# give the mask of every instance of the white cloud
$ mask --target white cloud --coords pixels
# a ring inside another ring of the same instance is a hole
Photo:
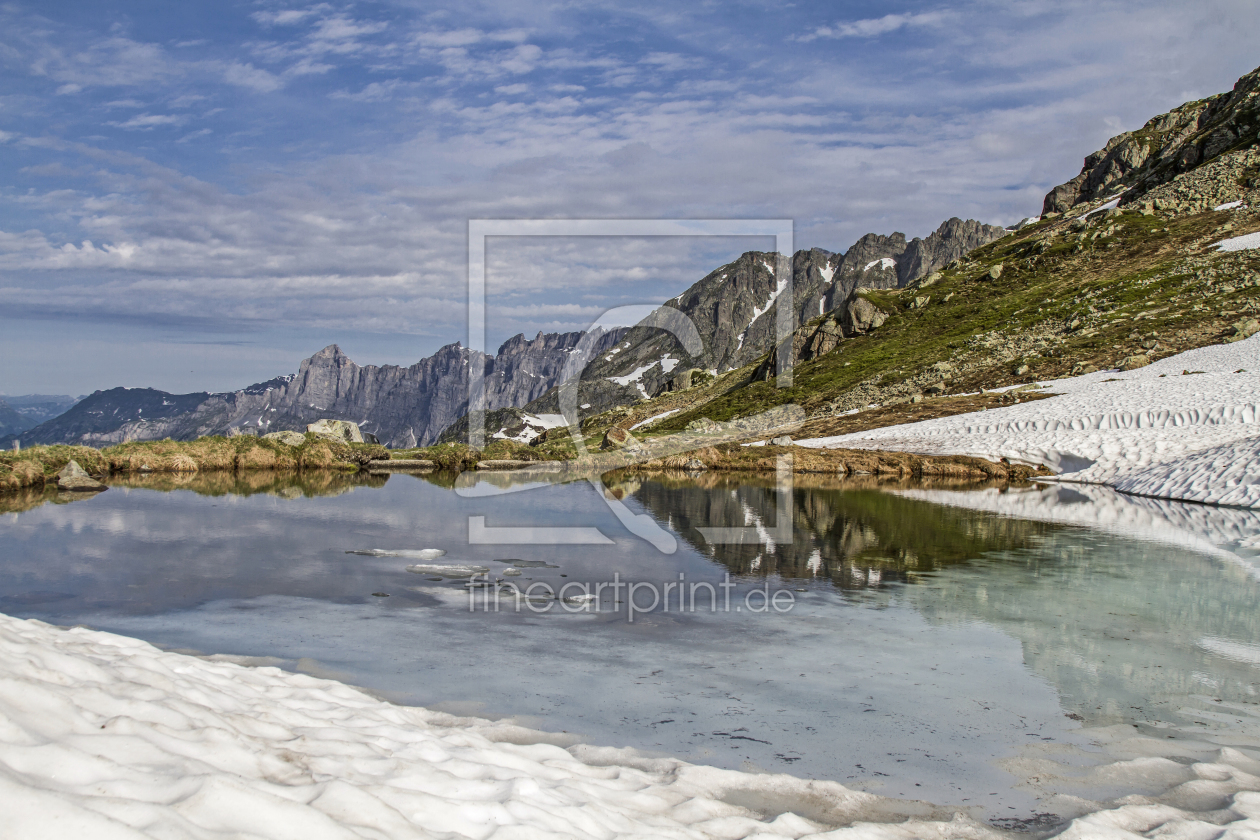
[[[945,20],[945,13],[939,12],[916,13],[899,13],[889,14],[879,18],[865,19],[849,22],[841,22],[833,25],[819,27],[806,36],[802,36],[799,40],[806,41],[822,38],[872,38],[908,27],[929,26],[938,26]]]
[[[176,126],[181,125],[188,119],[184,116],[162,115],[152,115],[147,113],[135,116],[123,122],[110,122],[109,124],[119,128],[130,130],[149,130],[162,126]]]
[[[274,91],[283,86],[282,80],[267,70],[255,67],[249,63],[233,62],[219,65],[222,76],[225,82],[236,86],[248,88],[263,93]]]
[[[320,4],[306,9],[294,9],[271,12],[263,11],[252,13],[251,17],[264,26],[290,26],[298,24],[310,17],[318,14],[331,8],[326,4]]]
[[[352,93],[345,91],[336,91],[329,94],[330,98],[361,102],[382,102],[389,101],[400,87],[405,87],[406,83],[399,79],[393,79],[387,81],[370,83],[356,93]]]

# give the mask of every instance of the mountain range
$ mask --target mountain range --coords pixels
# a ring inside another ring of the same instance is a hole
[[[455,342],[409,367],[358,365],[333,344],[303,361],[296,374],[284,375],[234,392],[174,394],[147,388],[116,388],[92,393],[63,414],[13,437],[24,445],[66,443],[102,446],[135,440],[190,439],[205,435],[240,433],[262,434],[287,429],[304,430],[306,425],[322,418],[352,420],[390,447],[409,447],[431,443],[439,433],[467,411],[467,378],[470,364],[485,364],[487,402],[491,408],[523,405],[541,395],[557,381],[569,354],[583,333],[540,334],[532,341],[519,334],[503,344],[494,356],[475,353]],[[595,346],[601,350],[617,342],[624,330],[597,333]]]

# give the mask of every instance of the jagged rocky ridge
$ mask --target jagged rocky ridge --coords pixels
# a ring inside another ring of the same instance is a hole
[[[151,389],[117,388],[92,394],[64,414],[20,435],[22,444],[74,443],[101,446],[133,440],[184,439],[231,432],[262,433],[287,429],[304,430],[306,425],[322,418],[352,420],[388,446],[405,447],[432,444],[441,431],[467,412],[468,368],[479,361],[486,366],[486,402],[491,409],[527,404],[553,386],[583,333],[541,334],[531,341],[520,334],[504,343],[494,357],[472,352],[455,342],[410,367],[358,365],[333,344],[302,362],[298,372],[230,393],[173,395]],[[594,345],[602,350],[619,340],[623,330],[597,334]]]
[[[632,328],[614,348],[595,357],[583,375],[578,402],[596,412],[621,404],[629,404],[661,392],[678,373],[692,368],[720,373],[752,363],[774,345],[780,296],[787,285],[776,278],[774,253],[749,252],[715,270],[665,305],[691,318],[703,343],[702,351],[689,355],[674,337],[645,322]],[[952,217],[925,239],[906,240],[904,233],[865,235],[842,255],[817,248],[793,254],[793,327],[840,308],[858,288],[897,289],[1009,233],[1005,228]],[[533,413],[553,413],[559,410],[557,395],[553,391],[525,408]]]

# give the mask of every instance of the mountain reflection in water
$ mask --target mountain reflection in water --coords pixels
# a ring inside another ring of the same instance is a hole
[[[909,488],[981,489],[991,485],[979,483],[904,481],[859,477],[842,479],[800,475],[792,477],[792,527],[790,543],[777,540],[769,533],[777,524],[777,479],[761,474],[712,473],[695,476],[620,477],[609,484],[611,492],[633,497],[659,520],[678,532],[691,546],[739,575],[775,575],[792,579],[826,580],[843,589],[865,589],[891,583],[913,583],[942,568],[975,559],[989,552],[1026,547],[1058,526],[983,513],[904,498],[892,491]],[[752,526],[764,536],[755,543],[710,545],[697,528],[714,526]]]

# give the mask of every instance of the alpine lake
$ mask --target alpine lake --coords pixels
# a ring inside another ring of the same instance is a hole
[[[1126,498],[1101,489],[1048,484],[1006,487],[779,475],[645,474],[550,480],[491,475],[261,473],[115,477],[108,492],[70,501],[52,491],[0,496],[0,612],[61,625],[81,625],[141,638],[159,647],[339,679],[396,702],[515,722],[571,742],[611,746],[734,769],[834,780],[852,788],[964,810],[1001,828],[1039,833],[1119,796],[1160,793],[1176,780],[1165,770],[1208,759],[1224,746],[1260,758],[1260,513]],[[474,583],[456,572],[407,571],[416,563],[485,567]],[[1112,772],[1140,757],[1159,761],[1160,772]],[[435,561],[387,552],[445,549]]]

